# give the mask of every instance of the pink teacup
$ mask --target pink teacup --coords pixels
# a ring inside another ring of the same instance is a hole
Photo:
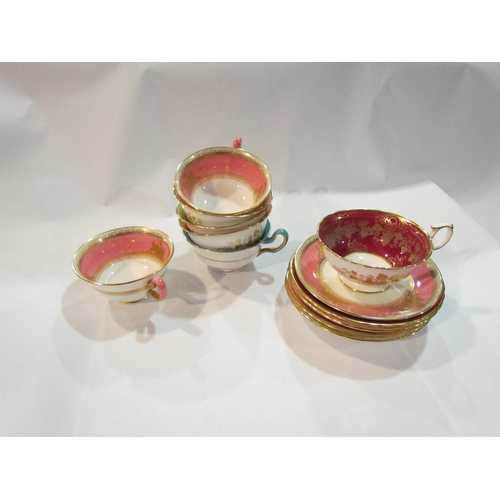
[[[210,227],[226,227],[242,223],[256,215],[256,213],[265,211],[272,200],[271,181],[271,175],[266,165],[256,156],[240,148],[241,141],[236,139],[232,147],[214,147],[202,150],[192,154],[179,165],[174,178],[174,193],[190,220],[198,224]]]
[[[163,279],[167,265],[174,253],[174,245],[170,237],[159,230],[146,227],[135,226],[115,229],[100,234],[90,239],[80,247],[73,257],[73,269],[77,276],[84,281],[91,284],[95,289],[113,301],[131,303],[143,300],[150,295],[160,300],[167,297],[167,288]]]

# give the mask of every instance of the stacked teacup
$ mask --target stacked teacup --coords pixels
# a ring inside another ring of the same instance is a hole
[[[241,138],[236,138],[233,143],[233,147],[213,147],[193,153],[180,164],[176,171],[173,190],[178,202],[176,213],[184,236],[200,259],[216,272],[227,273],[240,271],[256,257],[266,252],[277,252],[285,246],[288,240],[288,233],[282,228],[271,233],[269,218],[272,208],[272,186],[270,173],[266,165],[257,157],[241,148]],[[279,234],[283,240],[277,247],[266,247],[262,245],[273,243]]]

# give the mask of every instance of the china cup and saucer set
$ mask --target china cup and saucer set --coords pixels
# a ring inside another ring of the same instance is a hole
[[[373,209],[350,209],[327,215],[318,223],[316,234],[305,240],[292,255],[285,276],[285,286],[289,299],[299,312],[314,324],[332,333],[360,341],[390,341],[410,336],[422,329],[440,309],[444,299],[445,285],[439,269],[431,259],[431,253],[449,242],[453,232],[453,224],[434,225],[428,233],[412,221],[398,215]],[[273,197],[271,175],[266,165],[256,156],[241,148],[241,139],[235,138],[232,147],[213,147],[193,153],[180,164],[175,172],[173,192],[177,200],[176,214],[182,234],[200,260],[216,273],[233,273],[241,271],[257,257],[268,252],[278,252],[288,243],[289,235],[283,227],[272,231],[270,220]],[[110,300],[125,303],[141,302],[149,297],[164,301],[169,293],[163,277],[174,254],[174,244],[171,237],[158,229],[140,226],[129,226],[110,230],[93,237],[80,246],[73,258],[72,266],[76,275]]]

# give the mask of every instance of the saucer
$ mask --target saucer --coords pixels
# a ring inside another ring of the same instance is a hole
[[[295,253],[293,257],[296,274],[300,283],[312,296],[328,306],[336,310],[358,318],[389,321],[399,321],[407,319],[413,319],[424,315],[435,307],[443,299],[445,286],[440,271],[433,261],[429,259],[415,268],[409,277],[395,284],[389,286],[386,290],[376,293],[365,293],[353,290],[341,282],[337,273],[325,259],[323,246],[315,234],[302,243]]]
[[[404,330],[412,330],[425,326],[440,308],[444,299],[444,294],[435,306],[423,315],[413,319],[405,319],[396,321],[392,320],[374,320],[358,318],[339,311],[324,304],[309,293],[301,284],[294,267],[294,258],[290,260],[286,278],[289,287],[300,300],[302,304],[325,320],[345,327],[352,328],[358,331],[363,331],[373,333],[379,333],[400,332]]]
[[[350,327],[330,321],[303,302],[301,298],[296,292],[293,286],[293,280],[290,279],[290,265],[285,280],[285,287],[289,298],[294,306],[304,317],[317,326],[331,333],[355,340],[359,341],[382,342],[398,340],[412,336],[426,326],[430,319],[425,319],[409,328],[403,327],[393,331],[381,331],[380,333],[370,332]]]

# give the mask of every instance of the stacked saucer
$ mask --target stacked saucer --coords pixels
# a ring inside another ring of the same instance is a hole
[[[180,227],[187,242],[192,245],[199,258],[216,271],[226,273],[242,270],[253,258],[265,252],[276,252],[285,246],[288,240],[288,235],[285,230],[279,229],[270,235],[270,223],[268,219],[272,209],[272,200],[271,177],[267,166],[257,157],[241,148],[241,139],[236,138],[233,143],[233,147],[214,147],[202,150],[192,154],[181,163],[176,171],[174,183],[174,194],[178,200],[176,211]],[[273,248],[261,248],[265,244],[272,243],[279,234],[283,239],[281,244]]]
[[[329,239],[330,248],[325,245],[322,220],[317,234],[304,241],[290,259],[285,279],[286,290],[291,301],[301,314],[318,326],[332,333],[360,341],[389,341],[408,337],[422,329],[432,319],[442,306],[445,295],[445,288],[442,276],[436,264],[428,257],[408,266],[392,266],[392,269],[408,268],[406,277],[383,285],[371,282],[361,284],[356,290],[356,282],[347,282],[344,269],[338,270],[328,260],[328,254],[333,249],[340,251]],[[348,232],[339,238],[343,245],[348,239],[357,252],[348,252],[343,256],[348,262],[353,253],[371,255],[366,250],[385,255],[396,255],[395,247],[399,249],[397,254],[401,259],[405,258],[401,249],[405,250],[413,244],[408,229],[407,220],[393,214],[372,211],[363,213],[363,221],[358,232],[352,219],[342,227],[348,228]],[[370,238],[383,242],[384,252],[373,249],[367,243]],[[377,276],[382,276],[382,267],[372,267],[365,264],[361,264],[367,276],[371,269],[377,269]],[[373,223],[366,223],[371,212],[376,212]],[[349,278],[357,278],[360,274],[351,270]],[[451,236],[451,231],[446,242],[440,245],[435,244],[434,249],[444,245]],[[417,251],[414,246],[412,256]]]

